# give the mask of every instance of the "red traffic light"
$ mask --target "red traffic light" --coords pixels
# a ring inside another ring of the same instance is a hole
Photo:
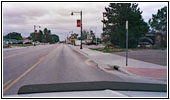
[[[36,29],[34,33],[35,33],[36,36],[38,33]]]

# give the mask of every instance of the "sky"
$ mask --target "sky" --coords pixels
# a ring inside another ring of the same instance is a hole
[[[103,18],[102,12],[106,11],[105,10],[104,7],[108,7],[109,3],[110,2],[85,2],[83,3],[77,2],[29,2],[3,2],[2,6],[3,14],[3,35],[5,35],[9,33],[10,32],[19,32],[24,37],[28,37],[30,33],[34,31],[34,25],[41,26],[39,29],[37,26],[37,30],[47,28],[51,30],[52,34],[56,34],[60,36],[60,40],[63,40],[73,32],[76,33],[80,34],[80,28],[76,26],[76,20],[81,18],[80,17],[80,13],[76,13],[72,16],[71,17],[71,12],[79,12],[82,10],[83,14],[82,16],[83,26],[83,30],[93,30],[97,37],[100,37],[101,32],[102,34],[102,29],[103,25],[101,21]],[[152,14],[156,14],[158,9],[168,5],[166,2],[139,2],[139,7],[141,11],[143,11],[142,15],[143,19],[147,22],[152,16]]]

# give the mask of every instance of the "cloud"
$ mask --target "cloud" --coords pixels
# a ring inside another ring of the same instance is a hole
[[[156,14],[158,10],[159,9],[163,8],[163,7],[168,5],[168,3],[166,2],[150,2],[146,3],[147,2],[143,3],[139,3],[140,10],[143,11],[142,15],[145,21],[148,22],[149,19],[152,18],[152,14]]]
[[[76,13],[72,16],[71,15],[72,11],[76,12],[83,11],[83,29],[90,30],[88,29],[92,29],[95,31],[96,26],[97,28],[98,37],[102,31],[102,24],[101,22],[102,18],[102,14],[105,10],[104,8],[108,6],[110,2],[99,2],[91,3],[87,2],[83,3],[77,2],[30,2],[11,2],[13,3],[7,2],[3,2],[2,6],[3,10],[3,34],[6,34],[13,31],[21,32],[23,36],[28,36],[32,31],[33,33],[33,25],[39,25],[43,28],[40,29],[46,28],[45,27],[51,30],[52,32],[53,33],[58,34],[63,36],[61,37],[65,37],[68,35],[69,31],[73,31],[77,33],[80,33],[80,28],[76,28],[76,20],[80,18],[80,14]],[[146,21],[147,20],[152,17],[151,16],[152,14],[157,12],[157,9],[167,4],[163,3],[141,3],[140,1],[139,6],[143,12],[143,17]]]

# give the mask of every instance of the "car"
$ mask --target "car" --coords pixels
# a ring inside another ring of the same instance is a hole
[[[151,48],[152,46],[152,44],[148,42],[139,42],[138,47]]]

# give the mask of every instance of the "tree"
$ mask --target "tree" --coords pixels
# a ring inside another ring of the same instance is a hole
[[[133,4],[129,3],[110,3],[109,7],[107,7],[105,8],[106,12],[106,20],[102,20],[106,27],[102,30],[104,30],[103,36],[104,34],[105,40],[106,40],[110,42],[113,46],[118,46],[123,48],[125,47],[126,39],[126,33],[125,24],[127,20],[128,22],[128,30],[129,36],[128,34],[129,42],[129,47],[136,47],[138,43],[139,38],[142,37],[148,32],[149,28],[146,22],[145,23],[141,15],[142,13],[138,7],[138,4],[134,3]]]
[[[29,34],[31,35],[28,37],[28,38],[34,41],[38,41],[37,40],[36,36],[34,32],[33,32]]]
[[[90,34],[91,38],[92,36],[92,40],[93,42],[96,38],[94,33],[91,29]]]
[[[85,30],[83,30],[82,33],[82,40],[87,40],[87,36],[89,35],[89,32]]]
[[[52,34],[50,35],[49,36],[49,40],[48,41],[50,44],[55,43],[59,41],[59,39],[58,35]]]
[[[150,19],[149,20],[149,25],[151,26],[151,30],[155,32],[157,31],[161,31],[167,33],[167,7],[166,6],[164,7],[160,9],[159,8],[157,14],[152,14],[152,18]]]
[[[21,33],[13,32],[12,33],[8,33],[5,37],[4,35],[4,38],[10,39],[23,40],[23,36],[22,38]]]
[[[71,38],[74,39],[78,39],[78,34],[74,33],[72,35],[71,33]]]
[[[49,36],[51,33],[51,31],[46,28],[42,31],[44,32],[43,41],[45,43],[47,43],[49,41],[50,37]]]
[[[43,36],[43,32],[40,30],[37,35],[37,41],[42,42]]]
[[[59,41],[59,36],[54,34],[51,34],[51,30],[48,30],[46,27],[42,32],[41,30],[37,33],[39,34],[34,35],[36,34],[34,32],[29,34],[31,35],[27,38],[34,40],[32,41],[37,41],[45,43],[55,43]]]

